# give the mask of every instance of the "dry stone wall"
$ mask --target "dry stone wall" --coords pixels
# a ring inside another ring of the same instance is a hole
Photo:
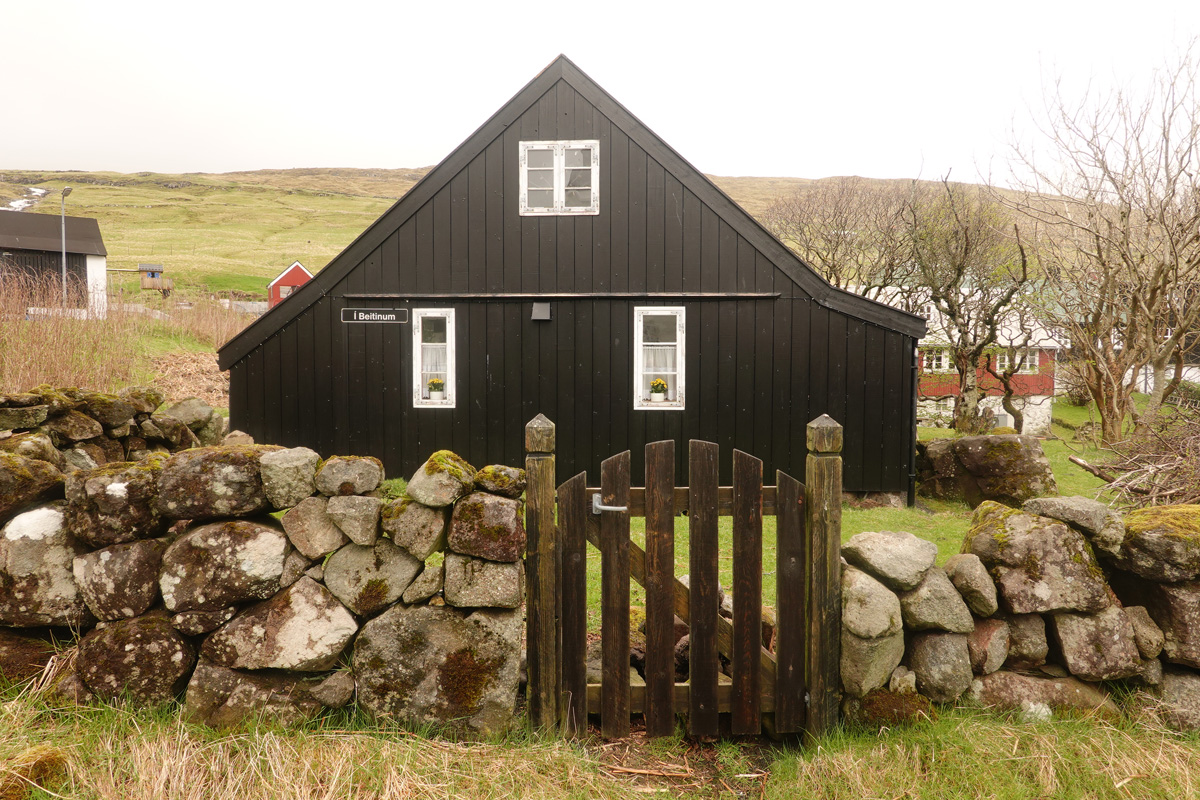
[[[103,397],[83,392],[41,389],[0,399],[0,418],[28,425],[0,441],[0,607],[0,670],[10,681],[28,678],[48,662],[51,638],[78,636],[73,672],[60,676],[57,693],[81,701],[96,698],[158,703],[181,698],[191,719],[223,726],[261,715],[289,723],[356,701],[371,716],[493,732],[508,726],[514,712],[520,672],[524,568],[523,471],[495,465],[478,471],[453,453],[437,452],[413,475],[407,496],[391,498],[382,493],[383,468],[375,458],[321,457],[310,449],[248,444],[200,446],[196,430],[215,436],[212,411],[190,401],[161,409],[163,398],[150,394]],[[47,424],[66,419],[88,438],[72,438]],[[179,445],[145,436],[148,430],[173,431]]]
[[[1044,716],[1067,710],[1117,715],[1149,709],[1169,725],[1189,731],[1200,727],[1200,506],[1151,507],[1122,516],[1100,502],[1080,497],[1044,497],[1027,500],[1020,510],[985,500],[975,510],[961,553],[936,566],[937,547],[906,532],[871,532],[855,535],[843,547],[842,687],[847,718],[892,725],[900,708],[916,714],[934,703],[970,702]],[[1114,697],[1133,698],[1118,705]]]

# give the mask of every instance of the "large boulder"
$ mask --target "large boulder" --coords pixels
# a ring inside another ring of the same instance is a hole
[[[1008,671],[998,671],[980,677],[972,683],[970,698],[984,706],[1016,710],[1036,714],[1040,709],[1087,714],[1096,713],[1114,720],[1120,716],[1120,710],[1104,691],[1092,685],[1073,678],[1039,678]]]
[[[414,558],[406,551],[386,539],[380,539],[371,546],[348,544],[330,556],[324,567],[324,581],[329,590],[349,609],[360,616],[372,616],[397,601],[422,569],[422,563]]]
[[[141,615],[153,605],[159,594],[159,576],[163,553],[169,544],[166,539],[158,539],[119,544],[78,556],[73,561],[73,572],[76,583],[89,609],[98,620],[117,620]]]
[[[172,544],[163,555],[160,585],[165,606],[173,612],[196,610],[215,611],[237,603],[268,598],[279,590],[284,563],[289,547],[287,537],[268,519],[257,521],[239,520],[205,524],[191,529]]]
[[[522,618],[520,611],[480,610],[470,613],[450,607],[406,606],[397,605],[365,624],[355,643],[353,661],[360,704],[374,717],[459,726],[484,734],[503,731],[511,724],[515,708],[521,655]]]
[[[28,430],[36,427],[47,419],[48,413],[48,406],[42,405],[19,407],[0,407],[0,430]]]
[[[151,414],[165,402],[165,395],[159,390],[153,387],[141,386],[125,387],[117,393],[118,397],[133,408],[136,414]]]
[[[489,465],[480,469],[475,476],[475,484],[477,489],[509,498],[518,498],[525,491],[527,482],[525,470],[501,465]]]
[[[329,497],[325,512],[350,540],[357,544],[367,546],[373,545],[378,537],[382,500],[375,497],[351,495]]]
[[[32,506],[63,497],[64,476],[57,468],[48,462],[10,452],[0,452],[0,524],[4,524],[17,513]]]
[[[963,500],[973,507],[986,500],[993,500],[1017,508],[1026,500],[1058,492],[1052,471],[1038,440],[1034,436],[1008,435],[971,436],[955,439],[939,439],[919,444],[917,461],[919,490],[922,495],[946,499]]]
[[[218,728],[236,727],[252,721],[266,720],[281,725],[294,725],[312,718],[320,712],[322,705],[312,697],[307,682],[299,678],[279,673],[250,673],[232,670],[201,657],[189,682],[183,712],[191,721]]]
[[[306,576],[270,599],[249,608],[207,638],[202,647],[202,654],[216,664],[235,669],[287,669],[304,672],[320,672],[332,668],[343,650],[358,630],[354,617],[327,589]]]
[[[264,491],[268,499],[276,509],[290,509],[315,492],[315,474],[321,459],[315,451],[304,447],[297,447],[264,453],[260,459],[260,473]]]
[[[432,507],[444,507],[450,505],[473,490],[476,471],[469,463],[451,451],[442,450],[434,453],[413,475],[407,484],[406,491],[409,497],[424,505]]]
[[[980,617],[990,617],[998,611],[998,600],[995,585],[979,557],[972,553],[961,553],[952,556],[946,561],[944,568],[948,576],[966,603],[971,612]]]
[[[173,699],[182,689],[195,663],[195,652],[187,640],[173,628],[164,614],[149,614],[96,627],[80,641],[76,666],[79,676],[92,692],[103,699],[119,699],[126,696],[143,703],[162,703]]]
[[[448,604],[462,608],[484,607],[505,608],[517,608],[523,600],[523,562],[497,562],[474,558],[454,553],[447,553],[445,557],[443,595]]]
[[[251,446],[197,448],[177,453],[166,460],[159,481],[158,509],[163,516],[170,519],[206,520],[223,517],[248,516],[271,509],[271,504],[264,491],[260,471],[260,457],[278,448],[273,446],[255,445]]]
[[[936,567],[931,567],[917,586],[909,591],[900,592],[899,597],[905,625],[910,630],[938,629],[958,633],[971,633],[975,627],[971,613],[959,592],[951,582],[945,571]]]
[[[995,578],[1001,599],[1008,610],[1015,614],[1075,611],[1094,613],[1108,607],[1112,602],[1104,575],[1090,546],[1081,534],[1060,522],[1014,510],[995,502],[986,501],[976,509],[962,550],[976,554]]]
[[[844,567],[841,575],[842,611],[840,672],[843,689],[851,696],[860,697],[886,684],[904,655],[904,635],[900,603],[896,595],[883,584],[867,573],[852,567]]]
[[[1191,581],[1167,584],[1144,580],[1131,575],[1114,576],[1114,587],[1122,600],[1128,605],[1144,606],[1163,634],[1162,658],[1166,661],[1200,669],[1200,581]]]
[[[1021,508],[1029,513],[1062,521],[1084,534],[1096,549],[1111,556],[1116,556],[1125,538],[1125,524],[1120,515],[1105,504],[1090,498],[1078,496],[1042,497],[1027,500]]]
[[[999,670],[1008,658],[1010,642],[1010,629],[1007,622],[997,619],[982,619],[977,621],[968,639],[968,651],[973,671],[979,674],[988,674]]]
[[[0,531],[0,624],[18,627],[59,626],[79,626],[92,620],[73,576],[73,560],[84,550],[70,534],[65,524],[64,503],[58,502],[16,515]]]
[[[319,496],[305,498],[285,513],[280,520],[289,539],[299,552],[311,559],[323,558],[350,541],[327,512],[329,498]]]
[[[326,496],[361,495],[375,490],[384,481],[384,470],[381,462],[373,457],[345,456],[335,456],[326,460],[319,468],[315,477],[315,488]]]
[[[1088,681],[1110,680],[1128,677],[1139,673],[1141,658],[1136,645],[1133,626],[1121,608],[1113,606],[1096,614],[1081,614],[1061,612],[1051,616],[1051,625],[1061,650],[1066,667],[1072,675]]]
[[[62,454],[54,445],[47,434],[35,432],[27,432],[14,435],[0,440],[0,451],[11,453],[33,459],[48,462],[61,472],[65,469],[66,463]]]
[[[208,423],[215,412],[213,408],[199,398],[192,397],[177,401],[163,408],[160,413],[173,417],[181,422],[193,431],[198,431]]]
[[[427,506],[406,496],[389,502],[382,507],[382,530],[398,545],[405,548],[417,559],[424,560],[433,553],[444,549],[446,543],[447,509]]]
[[[481,492],[474,492],[458,501],[452,513],[447,543],[448,547],[456,552],[498,562],[514,562],[520,559],[525,550],[526,538],[521,503],[516,500]]]
[[[1191,580],[1200,575],[1200,505],[1150,506],[1132,512],[1125,518],[1125,536],[1115,561],[1119,567],[1149,580],[1161,582],[1177,582]]]
[[[82,410],[105,427],[110,429],[119,427],[131,421],[136,413],[134,406],[119,396],[111,394],[96,392],[87,392],[82,397]]]
[[[1142,657],[1146,659],[1156,659],[1162,651],[1164,644],[1164,636],[1161,629],[1150,616],[1147,610],[1141,606],[1126,606],[1124,611],[1133,628],[1136,645]]]
[[[61,448],[67,446],[71,443],[91,439],[103,435],[104,431],[101,424],[87,415],[75,410],[69,410],[59,415],[47,420],[43,425],[41,429],[47,433],[55,444]]]
[[[946,703],[953,702],[971,686],[973,676],[966,634],[927,631],[913,635],[908,648],[908,665],[915,674],[918,691],[935,702]]]
[[[905,591],[915,588],[935,562],[938,550],[936,545],[906,532],[881,531],[859,533],[849,539],[842,547],[842,555],[847,562],[869,573],[893,590]]]
[[[1160,702],[1158,712],[1163,721],[1169,726],[1177,730],[1188,732],[1200,730],[1200,676],[1193,672],[1176,668],[1164,670],[1160,687]]]
[[[158,510],[158,484],[166,458],[161,455],[154,455],[137,462],[116,462],[92,469],[79,470],[66,477],[69,524],[73,533],[88,544],[96,548],[160,536],[168,526]]]

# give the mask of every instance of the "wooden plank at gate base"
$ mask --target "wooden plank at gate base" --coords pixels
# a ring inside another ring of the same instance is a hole
[[[562,546],[562,672],[563,694],[560,711],[564,716],[561,728],[564,734],[573,735],[586,731],[587,698],[586,693],[586,628],[587,624],[586,573],[586,518],[590,512],[586,490],[586,473],[580,473],[558,488],[559,527]]]
[[[629,515],[627,511],[604,511],[601,515],[602,615],[602,702],[601,727],[604,738],[622,738],[630,733],[629,702],[630,651],[629,598]],[[626,451],[601,462],[601,504],[614,507],[627,506],[629,492],[630,452]]]
[[[527,693],[530,723],[535,727],[553,729],[558,727],[561,686],[558,613],[560,594],[558,584],[560,571],[554,514],[555,446],[554,423],[540,414],[527,424],[525,432],[526,449],[527,497],[526,531],[528,539],[527,560],[531,573],[527,588],[527,650],[528,680]]]
[[[717,487],[717,512],[719,516],[730,516],[733,512],[733,487]],[[645,516],[646,512],[645,497],[645,487],[630,487],[630,515],[634,517]],[[676,515],[686,515],[690,513],[690,487],[676,487],[674,491],[674,509]],[[763,516],[772,516],[776,514],[776,486],[763,486]],[[600,491],[598,487],[588,487],[589,495]]]
[[[841,607],[840,574],[840,549],[842,474],[842,427],[827,414],[808,424],[805,493],[807,551],[810,558],[808,565],[806,668],[805,681],[810,695],[805,730],[810,736],[818,736],[828,731],[837,723],[838,715]]]
[[[675,710],[679,713],[687,713],[690,702],[690,685],[685,682],[673,684],[673,700]],[[728,682],[717,685],[717,708],[720,713],[727,713],[732,710],[733,696],[733,684]],[[646,705],[646,686],[630,686],[630,714],[644,713]],[[589,714],[601,714],[601,684],[587,684],[587,702]],[[775,708],[772,695],[764,694],[761,698],[761,712],[770,714]]]
[[[718,445],[693,439],[689,444],[689,483],[690,495],[689,536],[690,562],[689,566],[690,602],[689,632],[690,636],[689,657],[690,666],[689,733],[698,736],[714,736],[718,734],[717,679],[718,664],[717,623],[719,616],[718,577],[718,547],[716,493],[718,482]]]
[[[731,662],[733,678],[732,734],[757,734],[761,732],[760,703],[760,672],[757,655],[762,648],[762,499],[762,461],[736,449],[733,455],[734,512],[733,517],[733,579],[732,583],[734,624],[733,658]]]
[[[673,502],[675,475],[674,440],[668,440],[647,444],[645,448],[646,544],[645,560],[646,574],[646,647],[645,668],[646,690],[645,724],[647,737],[668,736],[674,732],[673,686],[674,682],[674,524]]]
[[[805,714],[804,656],[805,576],[802,505],[803,485],[783,472],[778,472],[777,547],[776,581],[777,607],[776,647],[777,669],[775,692],[775,729],[777,733],[795,733],[803,729]]]

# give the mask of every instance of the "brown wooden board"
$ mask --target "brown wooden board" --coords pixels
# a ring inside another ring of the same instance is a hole
[[[674,515],[673,503],[675,476],[674,441],[669,440],[647,444],[645,478],[646,488],[646,647],[645,670],[647,704],[645,712],[646,733],[650,737],[671,735],[674,731],[674,712],[672,696],[674,681]]]
[[[734,690],[730,679],[722,675],[723,682],[718,685],[716,693],[717,710],[721,713],[728,713],[732,711]],[[689,710],[691,694],[690,686],[687,682],[673,683],[672,692],[674,707],[677,713],[684,714]],[[630,685],[630,714],[645,713],[647,687]],[[588,684],[586,688],[588,713],[600,715],[602,704],[602,686],[598,684]],[[773,696],[765,693],[761,698],[761,709],[763,713],[772,713],[775,709]]]
[[[558,488],[559,529],[562,546],[562,680],[564,696],[562,701],[564,716],[562,730],[567,736],[586,732],[587,699],[586,694],[586,634],[587,622],[586,517],[590,512],[586,490],[586,473],[580,473]]]
[[[731,516],[734,510],[733,497],[733,487],[721,486],[717,488],[717,516]],[[642,487],[631,487],[629,511],[632,517],[646,516],[646,489]],[[690,507],[690,487],[675,487],[673,495],[673,506],[677,515],[688,515]],[[763,494],[763,516],[772,516],[776,514],[776,486],[763,486],[762,490]],[[588,487],[589,492],[600,492],[599,487]]]
[[[733,455],[734,504],[733,525],[733,571],[734,649],[732,662],[734,694],[732,714],[732,733],[737,734],[757,734],[761,731],[758,653],[762,647],[762,461],[736,449]]]
[[[719,615],[716,492],[718,481],[718,445],[693,439],[689,444],[689,485],[690,493],[689,538],[690,555],[689,656],[690,663],[689,732],[697,736],[715,736],[718,732],[717,684],[718,656],[716,629]]]
[[[561,694],[560,658],[558,634],[559,572],[554,513],[554,425],[540,415],[526,426],[526,443],[527,503],[526,528],[528,538],[527,559],[530,574],[528,582],[527,645],[528,682],[527,693],[530,721],[535,728],[556,729],[559,722],[558,700]]]
[[[780,470],[777,474],[778,501],[776,559],[776,647],[775,728],[778,733],[794,733],[803,729],[805,714],[804,696],[806,689],[804,682],[805,565],[803,535],[803,485]]]
[[[610,739],[627,736],[630,730],[629,707],[630,636],[629,623],[629,515],[627,511],[604,511],[601,516],[602,607],[601,612],[602,638],[602,703],[601,726],[603,736]],[[613,507],[628,506],[630,452],[626,451],[601,462],[601,504]]]
[[[842,496],[841,427],[828,417],[823,416],[809,424],[807,431],[809,454],[806,461],[806,549],[810,559],[807,568],[808,586],[806,680],[809,702],[805,731],[812,736],[821,736],[837,723],[840,685],[840,636],[841,614],[840,567],[841,500]]]

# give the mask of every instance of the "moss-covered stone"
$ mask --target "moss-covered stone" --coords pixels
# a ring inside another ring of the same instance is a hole
[[[1177,505],[1143,508],[1130,513],[1125,519],[1125,536],[1115,560],[1118,566],[1150,580],[1172,582],[1191,580],[1200,575],[1200,505]]]
[[[63,497],[64,475],[48,462],[8,452],[0,452],[0,525],[4,524],[17,513],[34,505]]]
[[[525,470],[501,465],[488,465],[478,471],[475,477],[475,484],[478,489],[505,497],[519,498],[526,488],[526,475]]]
[[[474,489],[476,470],[463,459],[450,451],[442,450],[435,453],[416,471],[408,483],[407,492],[410,497],[426,506],[435,507],[444,507],[450,505]]]

